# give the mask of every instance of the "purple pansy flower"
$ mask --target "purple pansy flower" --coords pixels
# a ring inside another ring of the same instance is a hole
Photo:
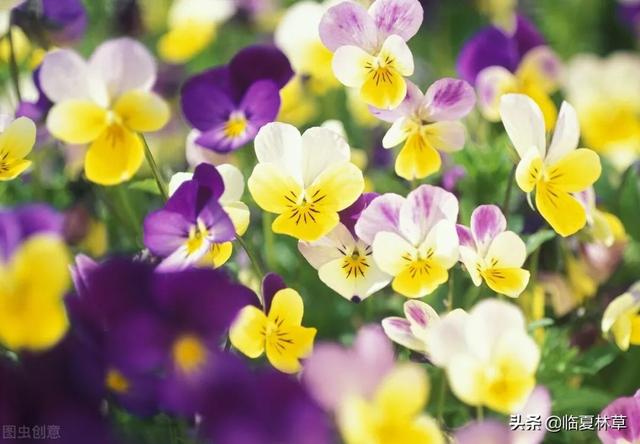
[[[501,66],[512,72],[515,71],[524,55],[531,49],[538,46],[544,45],[544,39],[532,23],[523,16],[517,16],[516,27],[514,33],[510,35],[500,28],[492,26],[483,29],[477,33],[465,44],[460,53],[457,62],[457,70],[460,76],[471,84],[475,84],[477,74],[485,68],[492,66]]]
[[[267,45],[254,45],[241,50],[227,65],[208,70],[189,79],[182,89],[182,107],[184,115],[188,122],[201,133],[195,142],[199,145],[223,153],[235,150],[253,139],[261,127],[275,119],[279,111],[280,101],[279,90],[293,77],[293,71],[285,55],[275,47]]]
[[[84,36],[87,26],[87,12],[82,0],[43,0],[40,2],[28,2],[19,7],[16,11],[16,21],[22,26],[28,29],[34,28],[46,31],[46,37],[52,45],[60,46],[72,44],[80,40]]]
[[[224,191],[224,183],[216,168],[208,164],[201,164],[196,169],[192,179],[183,183],[168,200],[163,208],[149,214],[144,221],[144,242],[154,255],[165,258],[160,266],[164,268],[180,268],[214,259],[219,252],[219,244],[235,239],[235,230],[232,221],[219,203],[219,199]]]
[[[625,397],[621,397],[615,400],[606,406],[600,414],[600,417],[607,418],[607,426],[602,428],[598,432],[598,436],[603,444],[637,443],[640,439],[640,389],[633,396]],[[622,417],[626,418],[624,427],[613,427],[614,417]]]
[[[63,216],[50,207],[44,204],[31,204],[11,209],[4,209],[0,208],[0,262],[8,260],[16,248],[27,238],[35,234],[47,233],[62,237],[63,227]]]

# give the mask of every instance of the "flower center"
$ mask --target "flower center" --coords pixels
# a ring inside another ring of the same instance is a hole
[[[360,276],[360,277],[364,278],[366,269],[370,266],[368,263],[366,256],[371,254],[367,252],[370,248],[368,245],[362,255],[357,248],[353,251],[351,255],[344,257],[342,267],[347,279],[351,278],[356,279]]]
[[[294,344],[294,342],[287,330],[283,329],[282,327],[284,319],[277,317],[272,321],[267,323],[262,332],[265,338],[265,341],[271,345],[276,350],[280,353],[284,353],[286,349]]]
[[[316,190],[310,198],[302,197],[301,202],[298,195],[294,191],[290,191],[284,198],[290,203],[286,205],[290,208],[289,219],[294,219],[296,226],[301,222],[305,224],[312,222],[316,223],[316,215],[320,213],[317,206],[327,195],[321,193],[320,190]]]
[[[431,258],[435,252],[430,247],[424,255],[424,256],[418,253],[414,254],[409,253],[405,253],[401,258],[407,262],[405,266],[408,270],[410,274],[411,278],[415,278],[421,275],[429,275],[432,267],[432,263]]]
[[[174,361],[177,367],[185,373],[192,373],[202,366],[202,364],[206,361],[207,351],[205,346],[198,337],[190,334],[186,334],[181,336],[174,342],[172,352]]]
[[[105,379],[105,383],[107,388],[116,393],[120,394],[124,394],[128,392],[130,388],[130,384],[126,377],[122,373],[115,369],[109,369],[106,375]]]
[[[246,117],[242,111],[232,112],[224,126],[223,130],[226,137],[230,139],[234,139],[242,137],[245,134],[248,124]]]
[[[192,254],[199,250],[208,237],[209,234],[206,226],[199,218],[196,226],[192,226],[189,231],[189,236],[186,242],[186,246],[188,254]]]
[[[365,68],[377,86],[381,83],[393,83],[393,71],[395,71],[394,60],[390,55],[383,56],[379,55],[374,61],[369,61],[365,63]]]

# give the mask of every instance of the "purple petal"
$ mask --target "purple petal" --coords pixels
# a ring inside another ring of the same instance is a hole
[[[231,112],[235,110],[236,106],[232,100],[229,79],[229,70],[225,67],[208,70],[189,79],[182,88],[181,97],[182,110],[186,119],[192,126],[201,131],[207,131],[227,120]]]
[[[366,209],[373,200],[379,196],[379,194],[374,192],[367,193],[364,193],[350,206],[339,212],[340,222],[348,228],[352,235],[355,235],[355,225],[360,217],[361,213]]]
[[[411,242],[422,242],[433,226],[442,219],[446,219],[455,224],[458,214],[459,208],[457,198],[451,193],[442,188],[430,185],[422,185],[409,193],[405,202],[401,210],[400,223],[400,227],[404,236],[408,238]]]
[[[283,289],[287,288],[286,284],[281,276],[275,273],[267,273],[263,279],[262,284],[262,295],[264,302],[264,310],[267,314],[270,310],[273,298],[277,292]]]
[[[451,78],[445,78],[437,81],[430,86],[425,94],[424,103],[425,108],[428,110],[429,120],[433,121],[450,120],[457,120],[463,118],[473,109],[476,99],[473,88],[465,81]]]
[[[144,245],[155,255],[161,257],[166,257],[178,249],[187,240],[192,222],[183,215],[176,212],[160,209],[148,214],[144,221]]]
[[[244,113],[252,128],[254,135],[264,125],[275,120],[279,111],[280,103],[279,87],[273,80],[259,80],[251,85],[243,98],[239,108]]]
[[[598,431],[598,436],[604,444],[615,444],[624,440],[627,442],[634,442],[640,438],[640,397],[638,391],[634,397],[620,397],[612,402],[604,408],[600,415],[608,417],[608,427]],[[626,417],[625,428],[618,430],[611,427],[612,423],[611,417],[615,415],[621,415]]]
[[[457,71],[461,78],[474,85],[479,72],[485,68],[491,66],[501,66],[513,72],[517,68],[520,58],[517,47],[513,41],[500,29],[493,27],[488,27],[475,34],[470,40],[466,42],[458,57],[457,64]]]
[[[91,273],[99,267],[99,264],[89,257],[83,254],[78,254],[75,258],[75,265],[71,266],[71,275],[76,291],[81,297],[85,297],[87,293],[87,280]]]
[[[274,46],[270,45],[254,45],[243,49],[237,53],[229,63],[229,71],[233,84],[234,92],[238,97],[242,97],[245,93],[253,84],[259,80],[271,80],[280,88],[284,87],[293,76],[293,71],[289,62],[284,53]]]
[[[228,215],[217,201],[218,200],[210,199],[204,206],[200,212],[199,217],[206,226],[209,234],[208,239],[214,243],[220,243],[235,240],[235,229],[233,223]]]
[[[457,444],[512,444],[511,436],[511,432],[508,426],[494,419],[489,419],[481,422],[473,422],[468,424],[455,432],[454,441]]]
[[[192,180],[196,181],[200,187],[208,188],[211,192],[211,198],[219,199],[222,195],[224,191],[224,182],[218,170],[212,165],[204,163],[197,166],[194,172]]]
[[[456,230],[458,235],[459,241],[459,246],[467,246],[475,249],[477,248],[471,231],[469,228],[460,224],[456,224]]]
[[[379,34],[379,40],[384,41],[387,36],[394,34],[398,35],[407,41],[417,33],[423,21],[423,9],[419,1],[415,0],[377,0],[370,6],[369,13],[373,19]]]
[[[45,232],[51,234],[61,235],[63,230],[63,216],[47,205],[43,204],[30,204],[16,209],[15,213],[21,228],[22,237],[25,238],[37,233]]]
[[[551,413],[551,397],[548,389],[540,385],[534,388],[525,405],[519,412],[524,417],[535,416],[541,418],[543,425]],[[513,432],[515,436],[513,440],[519,444],[537,444],[542,443],[546,430],[542,428],[539,430],[517,430]]]
[[[388,193],[374,199],[362,213],[355,226],[355,231],[358,237],[371,246],[377,233],[385,231],[399,233],[400,215],[400,210],[404,202],[404,198],[396,194]]]
[[[326,12],[322,18],[319,26],[319,30],[321,41],[327,48],[333,52],[339,47],[349,45],[360,47],[366,51],[373,51],[378,44],[377,37],[377,31],[375,23],[364,7],[357,3],[353,2],[343,2],[332,7]]]
[[[233,138],[228,138],[225,132],[226,123],[222,122],[207,131],[203,132],[196,137],[195,143],[199,146],[220,154],[226,154],[239,148],[252,139],[258,131],[252,131],[252,128],[247,127],[247,133],[241,137]],[[252,137],[247,137],[250,133]]]
[[[442,184],[443,188],[450,192],[454,192],[457,188],[457,184],[460,180],[466,176],[466,171],[464,167],[460,165],[456,165],[444,171],[442,178]]]
[[[417,325],[425,330],[433,321],[438,319],[437,313],[427,304],[423,302],[415,300],[410,300],[404,303],[404,309],[405,315],[410,322]]]
[[[495,205],[483,205],[476,208],[473,212],[471,218],[471,224],[470,228],[479,249],[485,250],[494,238],[500,233],[506,230],[506,220],[499,207]]]
[[[530,49],[545,44],[545,40],[533,23],[523,16],[518,14],[516,24],[516,29],[513,38],[515,42],[517,51],[521,59]]]
[[[87,12],[81,0],[42,0],[43,13],[52,28],[50,35],[57,45],[68,44],[80,39],[84,35],[87,25]]]

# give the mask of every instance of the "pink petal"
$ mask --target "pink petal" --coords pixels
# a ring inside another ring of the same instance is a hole
[[[511,437],[511,431],[507,425],[493,419],[489,419],[481,422],[473,422],[456,431],[454,438],[455,444],[512,444]]]
[[[476,208],[473,212],[471,218],[471,231],[477,244],[479,250],[486,251],[486,249],[494,238],[506,229],[506,220],[499,207],[492,205],[483,205]]]
[[[403,318],[397,317],[389,317],[384,319],[383,319],[381,323],[385,333],[389,339],[406,348],[420,352],[424,352],[424,342],[418,339],[411,331],[411,325],[409,321]]]
[[[543,425],[551,413],[551,398],[549,390],[543,386],[540,385],[535,387],[521,411],[517,412],[525,418],[532,416],[540,417]],[[544,427],[539,430],[526,431],[520,429],[513,432],[516,437],[512,440],[520,444],[537,444],[543,441],[545,433]]]
[[[407,41],[413,37],[418,32],[423,20],[423,10],[419,1],[415,0],[377,0],[369,7],[369,14],[372,16],[379,33],[379,37],[380,41],[384,41],[387,36],[394,34],[398,35]]]
[[[400,227],[403,234],[406,238],[415,244],[422,242],[435,224],[445,218],[455,224],[458,214],[458,200],[453,194],[439,187],[430,185],[422,185],[417,188],[408,194],[407,198],[400,211]]]
[[[460,246],[467,246],[471,248],[476,249],[475,240],[474,242],[473,236],[470,229],[460,224],[456,224],[456,230],[458,235],[459,241]]]
[[[370,106],[369,109],[374,116],[381,120],[392,123],[400,117],[407,117],[416,111],[423,100],[424,96],[418,87],[411,81],[407,80],[407,94],[399,106],[393,109],[381,109]]]
[[[91,78],[88,66],[84,59],[75,51],[67,49],[63,49],[48,53],[42,62],[39,77],[42,89],[48,98],[55,103],[71,99],[100,99],[100,97],[94,97],[96,91],[91,90],[101,85],[94,85],[90,84]],[[103,91],[101,99],[105,99]]]
[[[321,20],[319,27],[320,38],[324,45],[333,52],[339,47],[350,45],[360,47],[366,51],[371,52],[377,47],[377,33],[375,25],[371,17],[363,6],[357,3],[345,1],[330,8],[324,15]]]
[[[405,199],[397,194],[388,193],[374,199],[362,213],[358,221],[355,226],[356,233],[361,240],[370,245],[372,244],[376,234],[384,231],[388,232],[399,233],[399,221],[401,208]]]
[[[425,108],[428,110],[429,120],[433,121],[448,120],[457,120],[462,118],[468,114],[474,107],[476,100],[475,94],[473,89],[466,81],[450,78],[445,78],[437,81],[430,86],[425,94],[424,103]]]
[[[433,322],[439,319],[437,312],[432,307],[425,303],[418,300],[411,300],[404,303],[404,312],[406,317],[412,324],[417,326],[422,329],[425,329],[433,324]]]

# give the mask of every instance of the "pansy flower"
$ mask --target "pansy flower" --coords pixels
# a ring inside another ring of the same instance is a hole
[[[606,424],[597,431],[598,437],[603,444],[618,444],[635,443],[640,441],[640,389],[632,396],[628,396],[620,397],[611,402],[602,410],[598,416],[604,419]],[[624,427],[620,427],[620,424],[616,418],[623,418]]]
[[[318,127],[310,128],[302,134],[293,126],[281,123],[271,123],[261,129],[255,140],[255,148],[258,162],[248,181],[248,188],[255,202],[264,210],[278,215],[272,225],[273,232],[287,234],[303,241],[315,241],[329,233],[339,222],[338,212],[348,207],[360,196],[364,188],[364,180],[361,172],[350,160],[350,148],[345,139],[330,129]]]
[[[183,268],[191,265],[208,263],[217,266],[226,261],[231,253],[231,246],[226,243],[234,239],[236,230],[233,222],[219,202],[225,190],[223,179],[214,166],[207,164],[201,164],[196,169],[191,180],[182,183],[167,201],[164,207],[149,214],[144,220],[144,243],[154,255],[164,258],[161,268]]]
[[[9,116],[4,114],[0,114],[0,181],[6,181],[14,179],[23,172],[31,165],[31,161],[24,159],[32,151],[36,138],[36,128],[34,122],[25,117],[20,117],[14,120]]]
[[[236,54],[228,64],[208,70],[189,79],[184,85],[181,95],[182,110],[187,121],[201,133],[195,142],[201,146],[223,153],[235,150],[253,139],[261,127],[275,119],[281,105],[279,90],[291,79],[293,72],[285,55],[275,47],[267,45],[256,45],[245,48]]]
[[[577,199],[582,203],[586,211],[586,226],[582,233],[585,235],[586,239],[594,243],[598,243],[606,247],[611,247],[615,243],[626,241],[626,234],[624,226],[618,217],[612,213],[604,211],[598,208],[596,204],[596,196],[594,188],[590,187],[576,195]]]
[[[219,24],[230,18],[236,12],[236,3],[231,0],[174,0],[169,9],[167,17],[169,31],[158,40],[158,51],[162,59],[170,63],[185,63],[206,48],[215,38]]]
[[[448,271],[458,260],[458,239],[455,226],[458,213],[458,202],[454,195],[441,188],[428,185],[423,185],[408,194],[407,198],[391,193],[385,194],[375,199],[362,214],[356,225],[355,230],[359,238],[372,246],[374,260],[381,269],[394,277],[392,284],[393,290],[407,297],[414,298],[422,297],[431,293],[440,285],[448,280]]]
[[[69,273],[67,268],[69,263],[68,252],[62,238],[62,217],[47,206],[35,204],[10,210],[6,209],[0,210],[0,344],[15,351],[27,350],[32,351],[40,351],[51,347],[61,340],[67,331],[69,326],[63,298],[69,283]]]
[[[469,114],[475,103],[475,95],[470,85],[464,81],[446,78],[437,81],[428,88],[425,95],[412,83],[407,80],[407,93],[403,102],[396,108],[390,111],[375,109],[371,110],[379,119],[394,123],[385,135],[382,142],[384,148],[391,148],[405,142],[396,160],[395,167],[396,174],[408,180],[421,179],[439,171],[441,164],[440,151],[447,153],[462,149],[465,141],[465,128],[458,120]]]
[[[535,202],[537,209],[556,232],[564,237],[574,234],[586,225],[586,208],[570,193],[578,193],[588,188],[599,178],[601,171],[600,159],[594,151],[583,148],[577,149],[580,133],[580,128],[575,110],[568,102],[563,102],[554,134],[548,150],[546,146],[545,125],[542,113],[537,104],[528,96],[517,94],[507,94],[501,99],[500,114],[505,128],[520,158],[516,173],[516,182],[524,192],[529,193],[535,189]]]
[[[302,368],[299,360],[306,357],[311,353],[316,332],[315,328],[302,327],[302,321],[304,308],[303,301],[298,292],[290,288],[282,288],[283,282],[277,276],[273,275],[265,279],[263,286],[263,310],[253,306],[247,306],[242,309],[230,329],[229,337],[234,347],[250,358],[256,358],[265,353],[270,363],[277,369],[285,373],[296,373]]]
[[[333,53],[333,72],[340,82],[347,86],[359,89],[361,98],[368,104],[383,109],[391,109],[399,105],[406,95],[407,87],[405,78],[413,74],[414,64],[412,53],[406,43],[419,30],[423,17],[423,8],[417,0],[375,0],[367,10],[357,2],[343,2],[327,10],[320,23],[320,37],[324,45]]]
[[[556,54],[548,47],[544,46],[544,40],[532,23],[518,15],[514,32],[510,33],[496,27],[489,27],[479,32],[466,43],[458,58],[457,67],[460,76],[475,85],[477,90],[479,107],[484,116],[491,121],[499,121],[499,111],[500,97],[507,93],[522,93],[530,96],[541,107],[547,128],[552,128],[556,120],[557,112],[555,105],[549,96],[558,89],[563,66]]]
[[[437,313],[430,305],[418,300],[409,300],[404,303],[404,318],[395,316],[382,319],[382,326],[386,335],[394,342],[423,355],[428,358],[429,354],[429,348],[427,336],[429,330],[439,321],[439,317]]]
[[[476,406],[486,406],[498,412],[510,415],[523,407],[535,386],[535,375],[540,357],[540,352],[536,343],[527,333],[526,323],[521,311],[515,305],[496,299],[488,299],[477,303],[468,314],[460,309],[453,310],[442,318],[429,332],[430,358],[434,364],[445,369],[450,386],[454,394],[465,403]]]
[[[380,269],[373,260],[371,246],[359,239],[355,233],[354,226],[360,214],[378,194],[372,193],[365,193],[352,205],[340,213],[341,222],[330,232],[319,240],[312,242],[299,241],[298,248],[301,253],[313,267],[317,269],[320,280],[343,297],[353,302],[359,302],[386,286],[392,278]]]
[[[248,227],[250,219],[249,207],[241,200],[245,185],[242,173],[238,168],[230,164],[223,164],[215,167],[215,168],[222,178],[224,189],[218,200],[220,204],[231,220],[234,226],[236,235],[241,236],[245,233]],[[230,241],[214,245],[200,262],[202,264],[208,264],[217,267],[221,266],[228,260],[232,253],[233,248],[232,243]],[[171,179],[169,185],[169,195],[173,195],[182,183],[193,180],[194,174],[190,173],[176,173]]]
[[[499,207],[492,205],[481,205],[472,212],[470,228],[457,224],[457,231],[460,243],[460,259],[465,266],[473,281],[474,285],[479,286],[484,281],[495,292],[516,298],[528,285],[530,272],[521,269],[526,259],[526,245],[516,233],[506,230],[507,222]]]
[[[105,42],[96,49],[88,62],[81,58],[75,51],[64,49],[49,53],[42,62],[40,80],[43,91],[54,104],[47,117],[47,128],[54,137],[70,144],[89,144],[85,159],[85,172],[88,179],[101,185],[113,185],[129,180],[138,170],[144,159],[144,145],[138,133],[156,131],[163,127],[169,119],[169,108],[162,98],[151,91],[156,79],[156,67],[152,56],[142,44],[128,38],[120,38]]]
[[[612,300],[606,308],[602,318],[601,327],[603,334],[607,337],[611,337],[619,348],[624,351],[627,351],[630,345],[640,345],[640,283],[635,283],[628,291]]]

